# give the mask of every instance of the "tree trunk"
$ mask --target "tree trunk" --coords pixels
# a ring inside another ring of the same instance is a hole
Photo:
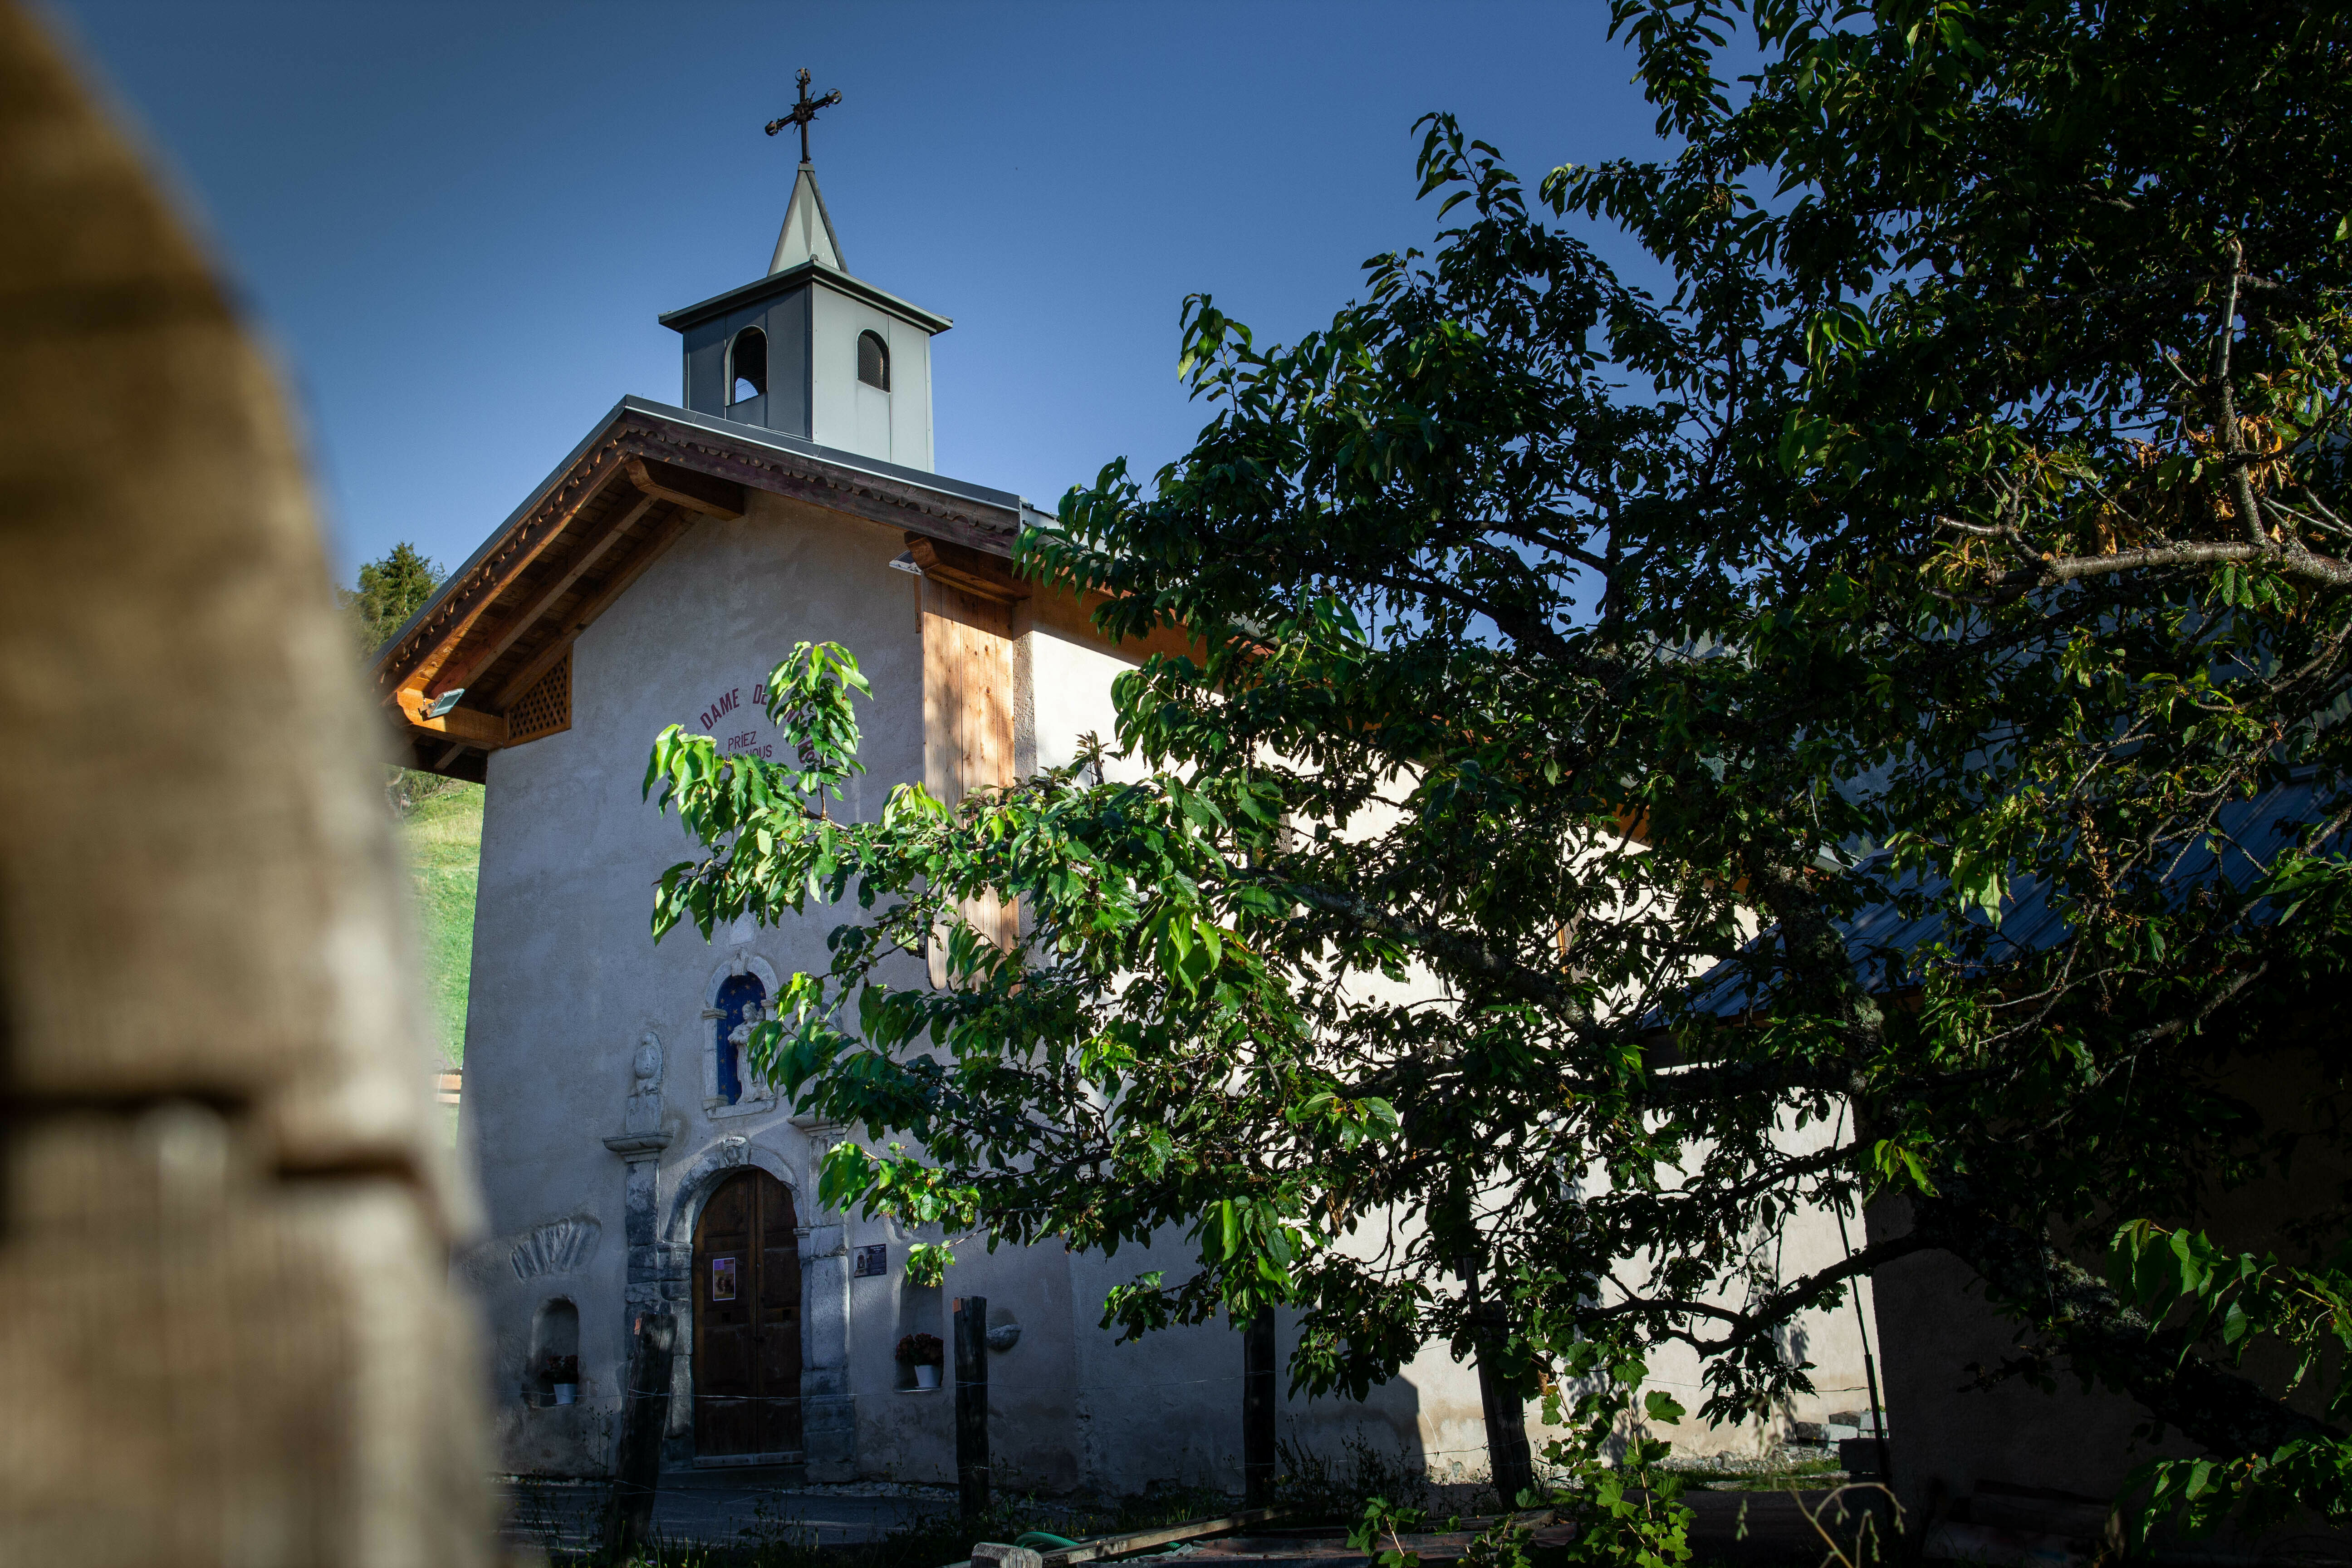
[[[1530,1447],[1526,1431],[1524,1402],[1498,1363],[1508,1330],[1499,1308],[1482,1302],[1475,1265],[1465,1262],[1463,1266],[1466,1301],[1474,1321],[1477,1368],[1493,1483],[1506,1510],[1517,1507],[1521,1494],[1533,1489],[1534,1476]]]
[[[661,1447],[670,1411],[676,1320],[667,1312],[646,1312],[639,1317],[632,1346],[623,1419],[604,1527],[604,1552],[608,1563],[626,1563],[648,1538],[657,1491]]]
[[[990,1505],[991,1478],[988,1427],[988,1379],[985,1298],[972,1297],[957,1300],[953,1319],[956,1455],[961,1514],[969,1519],[986,1513]]]

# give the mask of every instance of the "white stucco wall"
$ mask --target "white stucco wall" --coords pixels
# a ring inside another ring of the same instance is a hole
[[[870,817],[896,783],[922,775],[919,582],[889,568],[900,533],[761,494],[740,521],[698,523],[578,641],[572,730],[493,757],[485,819],[463,1129],[480,1166],[495,1237],[464,1262],[494,1328],[493,1383],[507,1466],[522,1472],[597,1473],[608,1463],[630,1329],[629,1167],[603,1141],[622,1131],[634,1050],[648,1031],[663,1042],[662,1127],[670,1142],[653,1161],[648,1222],[669,1252],[640,1255],[635,1296],[683,1295],[679,1257],[708,1187],[743,1163],[768,1168],[793,1190],[802,1226],[812,1478],[856,1476],[952,1479],[952,1394],[901,1392],[891,1351],[904,1332],[947,1333],[950,1300],[985,1295],[992,1323],[1020,1322],[1020,1343],[992,1358],[992,1442],[1002,1484],[1128,1490],[1159,1478],[1240,1484],[1241,1338],[1219,1323],[1118,1347],[1097,1326],[1106,1289],[1146,1266],[1189,1267],[1181,1243],[1110,1259],[968,1247],[941,1289],[915,1289],[902,1277],[908,1237],[889,1226],[816,1212],[812,1173],[821,1142],[777,1105],[710,1106],[710,1026],[700,1015],[730,963],[777,975],[823,964],[827,916],[773,930],[680,931],[656,947],[647,933],[651,882],[692,846],[639,795],[650,741],[674,721],[751,750],[774,743],[754,693],[767,668],[797,640],[835,640],[853,649],[877,690],[862,711],[868,773],[852,786],[847,810]],[[1325,1441],[1360,1428],[1406,1454],[1476,1445],[1475,1378],[1446,1362],[1380,1392],[1367,1408],[1328,1400],[1286,1408],[1285,1436]],[[1025,742],[1038,761],[1066,761],[1083,730],[1111,731],[1108,680],[1126,665],[1069,628],[1026,638]],[[546,1409],[525,1402],[534,1313],[560,1299],[579,1310],[582,1404]],[[825,1460],[816,1434],[815,1402],[838,1401],[854,1429]],[[880,1241],[890,1248],[886,1277],[852,1278],[851,1249]],[[691,1454],[691,1405],[682,1397],[672,1418],[672,1458]],[[690,1394],[691,1322],[681,1323],[679,1394]]]

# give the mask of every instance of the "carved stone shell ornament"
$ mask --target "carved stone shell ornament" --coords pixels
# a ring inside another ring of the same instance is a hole
[[[601,1238],[601,1226],[593,1218],[577,1217],[554,1222],[536,1227],[510,1250],[509,1258],[519,1281],[544,1275],[568,1272],[584,1267],[593,1257]]]

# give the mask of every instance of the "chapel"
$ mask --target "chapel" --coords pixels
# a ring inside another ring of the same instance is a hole
[[[863,762],[844,809],[875,815],[896,783],[919,778],[943,799],[1072,760],[1081,735],[1114,731],[1110,681],[1157,647],[1105,639],[1078,598],[1027,582],[1011,567],[1011,544],[1036,510],[1017,493],[934,471],[931,343],[952,321],[855,273],[804,156],[765,274],[659,317],[681,340],[678,402],[623,396],[378,655],[373,686],[412,766],[487,784],[460,1135],[478,1168],[494,1237],[460,1262],[491,1326],[501,1467],[517,1473],[600,1475],[611,1463],[634,1321],[664,1311],[679,1321],[667,1465],[793,1465],[808,1480],[953,1480],[952,1396],[894,1354],[907,1335],[946,1336],[954,1298],[987,1299],[990,1440],[998,1477],[1043,1489],[1125,1492],[1169,1479],[1240,1488],[1244,1336],[1214,1324],[1121,1346],[1097,1324],[1106,1290],[1141,1269],[1192,1261],[1181,1243],[1108,1260],[1059,1248],[965,1248],[940,1288],[906,1279],[908,1234],[821,1205],[814,1162],[851,1131],[801,1116],[745,1067],[743,1037],[795,969],[823,967],[831,918],[650,940],[651,884],[692,847],[639,793],[653,738],[673,721],[764,757],[778,744],[757,695],[762,673],[799,640],[847,647],[872,682]],[[1483,1475],[1486,1447],[1476,1372],[1436,1346],[1367,1401],[1284,1399],[1277,1418],[1283,1442],[1329,1452],[1349,1438],[1442,1478]],[[1824,1407],[1863,1405],[1860,1361],[1841,1321],[1821,1323],[1811,1350]]]

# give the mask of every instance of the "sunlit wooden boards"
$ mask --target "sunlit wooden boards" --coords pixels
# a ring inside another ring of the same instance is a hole
[[[1013,782],[1013,600],[953,585],[938,576],[926,574],[921,585],[925,759],[925,784],[930,793],[952,807],[975,790],[1006,786]],[[963,917],[992,940],[1008,945],[1017,934],[1017,909],[990,895],[965,904]],[[933,984],[946,984],[945,951],[936,942],[930,960]]]

